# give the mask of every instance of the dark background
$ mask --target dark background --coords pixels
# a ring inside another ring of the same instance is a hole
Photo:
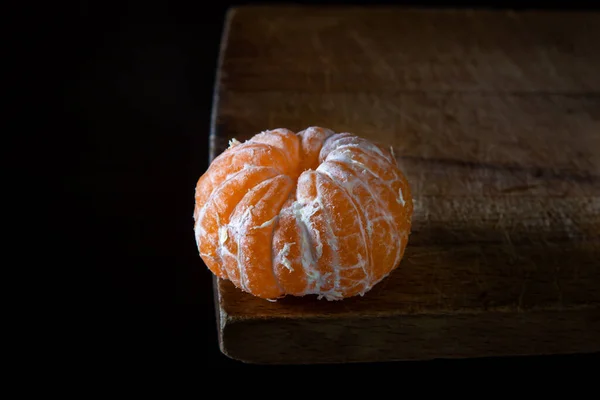
[[[52,156],[52,166],[61,181],[51,180],[54,191],[58,188],[64,196],[53,212],[63,243],[68,243],[68,257],[74,267],[70,279],[75,293],[67,299],[74,312],[69,317],[75,324],[81,359],[87,361],[110,360],[117,364],[169,365],[164,360],[181,365],[249,367],[221,355],[217,342],[211,275],[202,263],[195,247],[192,213],[195,182],[208,166],[208,139],[216,62],[224,15],[230,4],[253,4],[249,2],[182,3],[162,1],[108,3],[99,1],[64,2],[36,9],[41,54],[35,63],[42,71],[34,100],[49,100],[47,112],[65,117],[40,139],[34,151],[44,154],[47,145],[63,150]],[[563,366],[591,356],[560,356],[381,364],[376,366],[402,368],[459,367],[551,363]],[[531,2],[472,1],[453,3],[453,7],[546,8],[586,9],[583,5],[572,2],[555,5]],[[376,2],[438,7],[443,2]],[[299,4],[340,4],[344,2],[295,1]]]

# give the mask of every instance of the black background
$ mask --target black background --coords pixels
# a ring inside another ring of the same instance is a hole
[[[49,181],[53,191],[61,194],[52,214],[62,243],[68,243],[68,259],[73,267],[68,281],[72,283],[67,301],[73,311],[68,317],[74,324],[81,360],[94,361],[111,359],[113,364],[129,363],[166,365],[164,359],[179,365],[250,367],[222,356],[217,343],[211,275],[198,257],[193,234],[193,194],[196,181],[208,166],[208,138],[216,62],[224,15],[230,2],[184,3],[162,1],[105,3],[96,0],[48,5],[35,9],[37,34],[32,37],[41,47],[35,65],[39,72],[34,101],[47,101],[46,114],[64,117],[39,137],[35,151],[47,160],[46,147],[58,149],[46,167],[56,169]],[[458,367],[551,363],[564,366],[590,356],[559,356],[376,364],[381,367],[407,368]],[[454,7],[547,8],[586,8],[579,4],[548,5],[542,2],[454,2]],[[394,2],[407,5],[438,6],[443,2]],[[340,4],[344,2],[319,2],[295,1],[300,4]],[[362,365],[336,367],[356,368]]]

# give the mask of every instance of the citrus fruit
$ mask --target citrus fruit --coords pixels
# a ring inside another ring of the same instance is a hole
[[[366,293],[398,267],[409,239],[413,206],[409,184],[392,153],[382,146],[359,136],[348,133],[338,133],[319,127],[311,127],[298,133],[285,129],[275,129],[259,133],[243,143],[232,140],[228,149],[213,160],[207,170],[198,180],[195,193],[194,224],[195,236],[200,256],[210,271],[220,278],[229,280],[238,288],[260,298],[275,299],[288,295],[297,296],[314,295],[332,301]]]

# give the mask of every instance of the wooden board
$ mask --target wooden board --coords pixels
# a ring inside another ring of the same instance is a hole
[[[434,10],[372,8],[241,7],[228,13],[218,73],[211,141],[211,158],[223,151],[232,137],[242,141],[263,130],[282,127],[297,131],[313,125],[355,133],[392,147],[411,184],[415,200],[413,230],[405,256],[397,270],[363,297],[334,302],[310,298],[288,298],[272,303],[242,292],[226,281],[215,281],[220,347],[231,358],[254,363],[324,363],[593,352],[600,351],[600,13],[577,13]]]

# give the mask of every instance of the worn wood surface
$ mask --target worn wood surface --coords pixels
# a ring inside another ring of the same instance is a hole
[[[343,8],[242,7],[228,13],[218,75],[211,143],[211,158],[220,153],[232,137],[242,141],[263,130],[284,127],[297,131],[313,125],[355,133],[391,146],[411,184],[415,200],[413,230],[405,256],[397,270],[365,296],[336,302],[306,298],[289,298],[273,303],[245,294],[225,281],[214,281],[220,342],[223,353],[246,362],[271,363],[349,362],[566,353],[600,351],[600,13],[525,12]]]

